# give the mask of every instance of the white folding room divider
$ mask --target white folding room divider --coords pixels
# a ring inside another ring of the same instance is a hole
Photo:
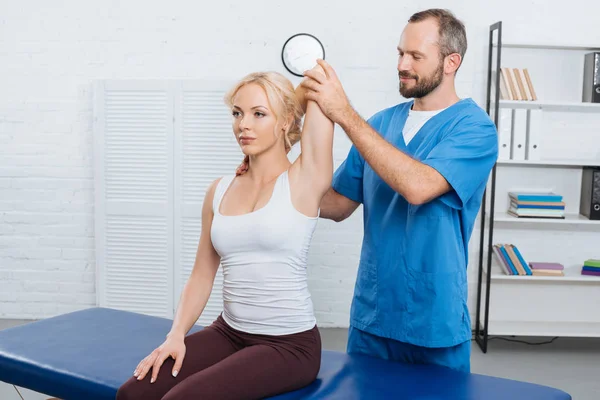
[[[201,209],[206,189],[215,178],[233,173],[243,157],[232,134],[230,113],[222,99],[232,83],[199,80],[107,80],[95,84],[94,117],[95,219],[97,288],[98,305],[171,318],[178,303],[181,292],[193,266],[201,228]],[[211,297],[198,323],[210,324],[222,309],[222,274],[219,268]]]

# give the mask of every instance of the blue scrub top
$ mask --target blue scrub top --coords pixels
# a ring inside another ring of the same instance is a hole
[[[351,309],[351,324],[357,328],[376,335],[426,347],[449,347],[471,339],[471,324],[467,303],[467,282],[468,244],[481,203],[484,189],[498,154],[498,141],[495,125],[486,113],[471,99],[463,99],[432,117],[406,146],[402,131],[412,104],[412,100],[378,112],[367,122],[384,138],[398,149],[419,161],[434,168],[448,181],[452,190],[423,205],[411,205],[375,173],[353,145],[347,158],[336,171],[332,186],[337,192],[363,205],[364,233],[359,267]]]

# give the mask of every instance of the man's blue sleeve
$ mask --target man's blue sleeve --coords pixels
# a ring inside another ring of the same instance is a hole
[[[353,144],[345,161],[340,166],[336,171],[333,177],[332,186],[335,191],[348,198],[356,202],[363,203],[363,182],[364,160],[354,145]]]
[[[480,187],[486,183],[498,156],[498,141],[496,129],[492,121],[482,120],[476,121],[464,121],[462,126],[442,140],[429,154],[422,162],[437,170],[449,183],[452,189],[441,197],[442,201],[452,207],[458,209],[462,209]]]

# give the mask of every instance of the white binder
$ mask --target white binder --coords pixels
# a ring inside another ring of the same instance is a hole
[[[527,133],[526,150],[525,159],[530,160],[541,160],[541,147],[540,149],[542,130],[542,109],[532,109],[528,110],[527,127]]]
[[[527,132],[527,109],[514,109],[513,112],[512,146],[511,157],[514,160],[525,160],[525,155]]]
[[[499,149],[498,160],[507,160],[511,158],[511,141],[512,123],[513,117],[512,119],[513,109],[499,109],[498,122],[498,131]]]

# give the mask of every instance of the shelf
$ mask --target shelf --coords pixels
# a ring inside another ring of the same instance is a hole
[[[590,220],[583,216],[579,214],[566,214],[564,219],[540,218],[521,218],[515,217],[505,212],[496,212],[494,215],[494,222],[505,222],[527,224],[596,224],[600,224],[600,220]]]
[[[488,334],[495,336],[534,336],[538,337],[542,336],[577,337],[600,337],[600,324],[597,322],[569,321],[498,321],[491,318],[489,322],[490,325]]]
[[[511,48],[534,49],[561,50],[587,51],[600,51],[600,47],[596,46],[587,46],[583,45],[577,46],[571,45],[567,45],[551,44],[553,45],[545,44],[523,43],[502,43],[502,48]],[[497,42],[492,46],[497,48]]]
[[[507,275],[503,273],[499,266],[493,260],[491,279],[494,281],[539,281],[564,282],[591,282],[600,284],[600,276],[581,275],[581,267],[566,267],[564,270],[565,276],[537,276]],[[484,274],[487,272],[484,268]]]
[[[539,109],[549,111],[561,111],[565,112],[569,111],[580,112],[600,112],[600,103],[582,102],[547,102],[538,100],[534,101],[522,100],[500,100],[499,105],[500,108],[518,109]]]
[[[560,159],[554,160],[513,160],[511,159],[507,160],[499,159],[496,164],[503,165],[533,166],[571,166],[576,167],[591,166],[595,167],[600,166],[600,160],[585,160],[577,159],[571,160],[567,159],[561,160]]]

